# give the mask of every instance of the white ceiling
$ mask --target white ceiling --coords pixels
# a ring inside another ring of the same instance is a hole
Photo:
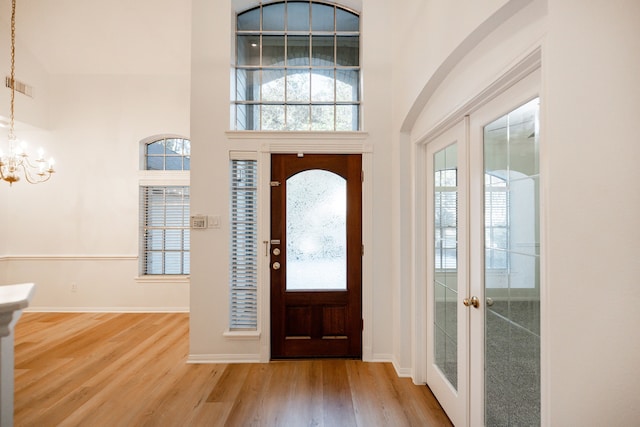
[[[26,47],[42,64],[50,74],[189,74],[190,64],[191,0],[17,0],[16,17],[16,30],[17,48]],[[9,36],[7,27],[11,10],[11,0],[0,0],[0,18],[5,29],[1,36]],[[20,53],[18,49],[17,62]]]

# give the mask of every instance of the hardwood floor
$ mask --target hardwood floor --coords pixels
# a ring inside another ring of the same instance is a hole
[[[427,387],[414,385],[408,378],[398,378],[392,366],[386,363],[367,363],[351,360],[314,360],[273,362],[266,364],[186,364],[188,349],[188,314],[23,313],[15,329],[15,426],[324,426],[443,426],[451,424]]]

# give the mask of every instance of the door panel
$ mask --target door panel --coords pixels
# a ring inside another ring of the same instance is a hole
[[[427,214],[427,253],[428,259],[427,284],[429,307],[427,314],[427,333],[429,338],[427,346],[427,383],[455,425],[462,426],[466,425],[468,386],[468,311],[463,309],[462,302],[468,290],[466,248],[467,244],[466,183],[466,120],[462,121],[427,146],[427,202],[430,207]]]
[[[486,303],[485,314],[485,425],[540,425],[540,336],[539,227],[538,120],[539,102],[537,98],[484,126],[485,189],[484,212],[485,259],[484,290]],[[504,163],[501,168],[493,167],[497,163]]]
[[[272,158],[271,233],[271,349],[273,358],[314,357],[361,357],[362,349],[361,256],[362,238],[362,210],[361,155],[305,155],[273,154]]]
[[[541,425],[540,327],[540,258],[541,254],[540,223],[539,101],[537,97],[540,81],[536,71],[471,115],[470,124],[470,158],[479,160],[470,163],[470,237],[470,296],[476,296],[479,301],[478,307],[470,308],[470,420],[472,426],[493,425],[515,426],[524,425]]]

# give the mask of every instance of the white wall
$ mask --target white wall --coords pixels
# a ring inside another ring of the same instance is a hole
[[[640,4],[636,0],[596,1],[557,0],[549,2],[549,28],[545,57],[545,90],[544,115],[548,153],[547,244],[547,277],[549,289],[549,326],[553,333],[550,339],[550,416],[555,425],[635,425],[640,415],[640,336],[635,329],[640,323],[640,264],[637,259],[640,252],[640,169],[637,164],[640,148],[637,125],[640,109]]]
[[[636,423],[640,412],[640,367],[640,339],[633,328],[640,323],[637,307],[640,302],[640,266],[636,259],[640,251],[640,173],[636,165],[640,152],[636,124],[640,109],[640,5],[636,1],[592,2],[550,0],[533,2],[467,51],[454,68],[441,80],[435,72],[424,85],[429,97],[418,97],[405,116],[397,116],[393,127],[410,124],[410,142],[418,139],[450,113],[480,91],[538,40],[542,47],[542,145],[541,154],[543,185],[543,391],[544,425],[631,425]],[[401,90],[421,84],[415,81],[398,84]],[[464,40],[470,29],[463,28],[454,40]],[[425,38],[438,38],[439,34],[426,29]],[[421,59],[426,63],[439,57],[427,55]],[[398,166],[399,170],[412,168],[409,163]],[[399,210],[411,209],[411,203],[405,203]],[[438,83],[429,87],[434,76]]]
[[[2,192],[5,202],[2,210],[9,223],[3,234],[3,241],[7,242],[4,283],[35,281],[38,287],[31,305],[32,309],[83,310],[188,310],[189,300],[188,284],[137,283],[138,223],[138,199],[139,141],[148,136],[167,133],[189,136],[189,83],[187,75],[163,76],[55,75],[49,77],[50,89],[49,104],[52,126],[49,130],[35,129],[28,132],[31,139],[44,143],[57,160],[56,167],[58,171],[49,182],[35,186],[20,182]],[[78,286],[77,292],[70,291],[72,282]]]
[[[20,41],[16,40],[15,79],[31,86],[33,90],[33,97],[28,97],[20,93],[15,93],[15,133],[18,138],[29,142],[31,149],[43,148],[49,153],[51,148],[48,139],[46,129],[50,126],[48,105],[49,101],[49,77],[42,65]],[[7,257],[12,251],[11,242],[8,238],[10,231],[15,229],[10,213],[11,197],[14,192],[15,188],[10,188],[3,180],[0,185],[0,237],[0,283],[11,283],[7,275],[8,271]],[[0,67],[1,72],[0,99],[0,122],[8,124],[10,119],[10,97],[11,91],[5,87],[4,77],[10,75],[10,13],[3,13],[0,18]],[[7,142],[8,128],[0,125],[0,149],[6,152],[8,148]],[[3,11],[10,11],[10,4],[0,4]]]
[[[262,337],[252,340],[233,340],[222,336],[228,325],[228,286],[229,238],[228,221],[229,204],[228,159],[230,150],[260,151],[263,145],[271,143],[290,144],[310,143],[302,138],[295,140],[262,139],[225,133],[229,128],[230,88],[228,84],[231,74],[234,13],[258,2],[223,2],[214,4],[205,0],[193,0],[191,135],[193,145],[192,198],[192,210],[212,215],[221,215],[223,227],[219,230],[209,229],[192,235],[191,312],[191,360],[209,361],[224,360],[255,360],[268,355],[267,324],[261,324]],[[371,201],[372,223],[366,231],[374,246],[366,249],[372,258],[372,282],[367,285],[373,288],[372,317],[365,320],[365,327],[372,337],[371,348],[367,349],[373,359],[391,360],[393,356],[392,342],[393,330],[390,321],[392,314],[391,304],[393,281],[390,264],[391,216],[390,200],[393,192],[389,163],[391,132],[391,86],[391,57],[378,52],[391,50],[391,42],[388,34],[378,29],[390,27],[390,4],[382,0],[363,1],[362,9],[363,129],[367,133],[362,143],[373,148],[372,161],[373,175],[365,178],[373,181],[374,197]],[[263,225],[260,241],[268,239],[268,224]],[[260,292],[268,292],[268,283],[262,283]],[[352,0],[348,6],[359,6]],[[268,168],[268,161],[259,166]],[[260,310],[270,310],[264,304]]]
[[[124,9],[112,4],[105,10],[79,2],[53,6],[45,2],[18,3],[16,14],[16,78],[33,87],[33,99],[16,93],[16,136],[28,141],[33,151],[41,146],[56,159],[57,172],[49,182],[35,186],[20,181],[11,188],[0,182],[0,284],[33,281],[38,285],[30,309],[41,310],[189,310],[189,283],[144,283],[134,280],[138,274],[138,173],[140,162],[139,141],[149,136],[167,133],[189,136],[189,5],[179,1],[166,0],[161,6],[173,13],[154,16],[149,7],[160,7],[157,2],[131,7],[126,1],[126,16],[110,12]],[[0,69],[9,71],[10,1],[0,0]],[[0,91],[0,116],[8,117],[9,93],[2,84]],[[5,132],[0,129],[0,145],[4,149]]]

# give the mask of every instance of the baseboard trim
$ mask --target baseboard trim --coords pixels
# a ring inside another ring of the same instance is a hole
[[[187,359],[187,364],[227,364],[250,363],[263,363],[260,359],[260,354],[190,354]]]
[[[376,363],[391,363],[395,370],[398,377],[411,377],[412,373],[410,368],[401,368],[393,355],[389,354],[375,354],[370,361]]]
[[[189,307],[28,307],[24,312],[45,313],[109,313],[190,313]]]
[[[0,257],[0,261],[137,261],[138,257],[137,255],[117,255],[107,254],[85,255],[70,254],[52,255],[35,254],[33,255],[9,255]]]

